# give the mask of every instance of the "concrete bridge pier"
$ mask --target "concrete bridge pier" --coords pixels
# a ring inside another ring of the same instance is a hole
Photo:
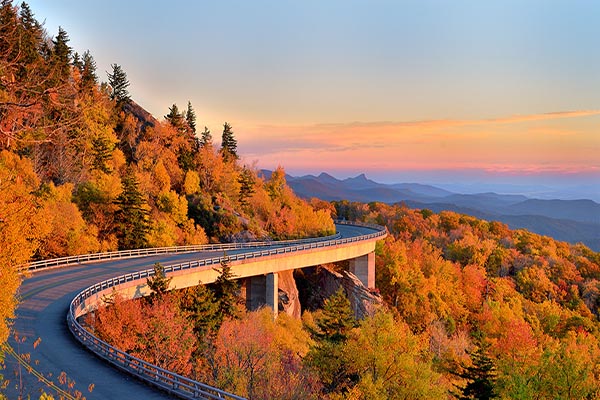
[[[363,284],[363,285],[369,289],[375,288],[375,253],[373,252],[368,253],[368,254],[358,257],[349,260],[349,268],[350,272],[357,276]]]
[[[275,317],[277,315],[279,298],[278,291],[278,273],[269,273],[265,275],[254,276],[247,278],[246,285],[246,307],[250,310],[255,310],[266,305],[272,309]]]

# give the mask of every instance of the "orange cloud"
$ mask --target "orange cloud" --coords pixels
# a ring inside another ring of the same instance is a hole
[[[280,164],[289,167],[322,170],[335,168],[378,169],[445,169],[470,168],[503,170],[554,170],[569,171],[574,170],[599,171],[600,140],[595,123],[584,122],[581,118],[599,116],[600,110],[567,111],[475,120],[426,120],[420,121],[322,124],[305,126],[264,126],[242,129],[246,134],[240,138],[240,149],[249,159],[258,160],[265,165]]]

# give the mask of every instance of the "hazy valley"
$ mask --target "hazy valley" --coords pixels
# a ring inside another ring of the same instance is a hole
[[[364,174],[351,178],[340,180],[326,173],[317,176],[309,175],[297,177],[287,175],[288,183],[295,193],[307,199],[314,197],[329,201],[347,200],[361,202],[381,202],[390,204],[402,202],[413,208],[426,208],[436,212],[447,210],[470,215],[490,221],[497,220],[505,223],[513,229],[523,228],[542,235],[550,236],[558,240],[574,243],[582,242],[596,251],[600,251],[600,204],[591,200],[534,199],[521,195],[488,193],[466,194],[455,193],[434,186],[415,183],[381,184],[367,178]],[[270,171],[261,171],[266,176],[270,176]]]

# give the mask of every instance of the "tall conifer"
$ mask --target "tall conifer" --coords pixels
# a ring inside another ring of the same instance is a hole
[[[164,117],[170,124],[173,127],[179,132],[181,133],[185,131],[185,120],[183,114],[179,110],[177,105],[173,104],[169,109],[169,113]]]
[[[239,289],[239,284],[234,280],[235,276],[231,271],[230,263],[225,253],[225,260],[221,264],[220,269],[216,269],[214,270],[220,273],[212,287],[215,297],[219,305],[219,320],[221,321],[225,318],[233,318],[237,317],[237,293]]]
[[[60,27],[57,35],[52,42],[53,46],[52,55],[54,64],[57,69],[59,79],[64,82],[70,75],[71,54],[72,48],[68,46],[69,38],[67,32]]]
[[[139,184],[133,171],[130,167],[126,174],[122,179],[122,192],[118,197],[116,201],[118,208],[115,216],[118,240],[120,249],[128,249],[143,248],[147,246],[147,234],[150,229],[149,214],[146,208],[146,202],[139,188]]]
[[[41,24],[36,20],[32,11],[27,3],[23,2],[20,7],[19,20],[22,31],[20,37],[20,51],[22,54],[22,59],[24,64],[31,64],[40,58],[40,51],[43,40],[44,33]]]
[[[226,122],[223,129],[222,138],[221,150],[220,151],[222,156],[225,161],[237,160],[239,158],[237,154],[237,141],[234,136],[231,125]]]
[[[243,208],[248,206],[248,200],[255,192],[254,186],[255,184],[255,178],[253,172],[245,165],[238,180],[239,184],[240,182],[239,199],[240,204]]]
[[[117,104],[121,106],[130,101],[130,95],[128,91],[129,82],[126,74],[123,70],[120,65],[116,64],[112,64],[112,73],[108,73],[109,85],[113,88],[110,96],[112,100],[116,100]]]
[[[95,61],[88,50],[83,53],[82,59],[81,76],[81,86],[83,91],[88,91],[97,86],[98,82],[98,78],[96,74],[96,65]]]
[[[150,297],[150,301],[161,298],[168,290],[172,278],[167,278],[164,267],[160,262],[156,262],[153,267],[154,271],[154,275],[150,277],[146,280],[148,286],[152,293]]]
[[[209,129],[208,129],[205,125],[204,130],[201,134],[200,143],[200,147],[212,146],[213,142],[212,134],[211,133]]]
[[[191,131],[192,135],[195,135],[196,131],[196,115],[194,110],[190,101],[188,101],[187,112],[186,110],[185,117],[188,126]]]

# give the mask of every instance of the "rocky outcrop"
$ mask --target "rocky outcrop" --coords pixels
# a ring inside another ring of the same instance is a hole
[[[353,274],[348,271],[343,270],[338,272],[331,268],[323,266],[318,266],[295,271],[294,275],[300,291],[300,301],[303,309],[314,310],[322,307],[325,300],[337,291],[340,286],[343,287],[356,317],[360,319],[372,314],[375,309],[383,304],[381,297],[376,293],[371,291],[363,285],[361,281]]]
[[[301,308],[298,289],[295,282],[293,270],[280,272],[278,273],[279,277],[278,279],[279,287],[279,312],[284,312],[293,317],[299,319],[301,316]]]

